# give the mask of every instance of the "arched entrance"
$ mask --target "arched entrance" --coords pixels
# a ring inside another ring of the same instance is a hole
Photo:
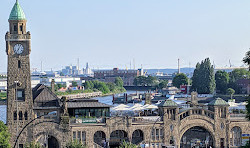
[[[94,136],[93,139],[94,137],[94,142],[99,145],[101,146],[105,146],[106,142],[106,134],[102,131],[99,131],[95,132]]]
[[[132,135],[132,143],[134,144],[138,144],[140,143],[144,140],[144,136],[142,130],[138,129],[134,131]]]
[[[200,148],[213,147],[214,145],[214,141],[212,136],[209,131],[204,128],[199,126],[196,126],[189,129],[185,132],[181,138],[180,147],[183,148],[193,148],[191,147]]]
[[[110,136],[110,143],[109,141],[110,148],[116,148],[120,146],[120,144],[124,141],[128,141],[128,136],[127,132],[126,132],[123,130],[115,130],[117,131],[113,131]]]
[[[42,135],[38,138],[37,142],[40,143],[41,146],[47,148],[59,148],[59,144],[57,139],[53,136],[49,135]]]
[[[230,142],[231,146],[233,146],[237,147],[241,146],[242,142],[242,131],[240,127],[236,126],[232,128],[230,134]]]
[[[49,136],[48,141],[48,148],[59,148],[59,146],[58,142],[56,138],[52,136]]]

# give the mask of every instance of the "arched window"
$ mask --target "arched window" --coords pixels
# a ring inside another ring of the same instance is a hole
[[[242,133],[241,128],[236,126],[235,128],[234,126],[231,130],[230,139],[231,146],[241,146],[242,142],[241,140],[242,138]]]
[[[17,120],[17,112],[14,112],[13,118],[15,119],[13,120]]]
[[[23,120],[23,115],[21,110],[19,113],[19,120]]]
[[[28,117],[27,110],[24,115],[25,120],[28,120]]]

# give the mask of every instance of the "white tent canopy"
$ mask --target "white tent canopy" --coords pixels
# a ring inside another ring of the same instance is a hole
[[[158,109],[158,106],[154,105],[150,104],[152,105],[148,105],[146,106],[145,104],[144,108],[147,109]]]

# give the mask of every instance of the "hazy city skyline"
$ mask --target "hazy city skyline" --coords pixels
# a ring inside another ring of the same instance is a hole
[[[77,59],[80,58],[80,63],[81,67],[85,66],[86,62],[89,62],[91,68],[109,68],[118,67],[123,68],[130,67],[130,61],[133,68],[133,61],[135,58],[136,68],[139,68],[142,64],[144,68],[177,68],[177,59],[181,58],[181,67],[194,67],[196,63],[208,57],[219,67],[229,65],[229,58],[233,66],[243,66],[242,59],[250,46],[250,11],[249,7],[250,1],[244,0],[239,2],[231,0],[215,1],[196,1],[192,0],[188,1],[169,1],[161,0],[154,2],[145,0],[133,1],[117,1],[113,0],[105,1],[51,1],[45,0],[41,2],[19,0],[27,19],[27,28],[32,34],[31,68],[40,68],[42,60],[44,70],[52,69],[57,70],[67,65],[77,65]],[[12,7],[15,0],[1,2],[0,9],[0,34],[2,34],[2,39],[0,42],[0,71],[6,71],[7,59],[5,48],[4,34],[8,31],[8,18]]]

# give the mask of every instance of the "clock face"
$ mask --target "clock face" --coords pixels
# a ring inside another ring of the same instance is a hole
[[[22,53],[24,49],[22,45],[20,44],[16,44],[14,47],[14,52],[17,54],[21,54]]]

